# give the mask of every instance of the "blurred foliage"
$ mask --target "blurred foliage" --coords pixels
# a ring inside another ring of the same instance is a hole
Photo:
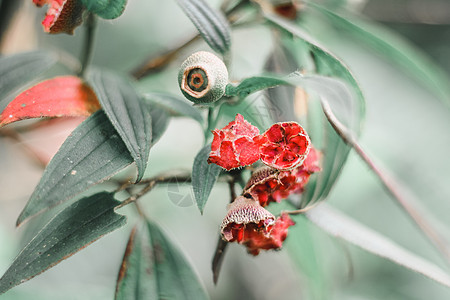
[[[161,224],[170,232],[192,262],[212,299],[428,299],[446,299],[450,297],[449,289],[410,271],[324,234],[302,216],[296,218],[297,225],[290,232],[283,251],[275,253],[264,253],[256,258],[248,256],[240,246],[230,245],[223,263],[221,278],[217,286],[212,283],[210,265],[221,222],[229,199],[227,185],[219,183],[213,188],[203,216],[199,214],[190,188],[171,185],[159,187],[141,200],[142,208],[152,219]],[[367,104],[365,123],[359,141],[379,163],[386,166],[414,192],[435,226],[446,236],[450,236],[448,171],[450,162],[447,158],[450,139],[446,129],[450,127],[449,108],[430,90],[371,46],[322,17],[303,15],[300,11],[300,22],[318,42],[347,64],[360,85]],[[196,29],[174,1],[156,1],[130,0],[122,16],[112,21],[99,20],[92,64],[119,72],[130,72],[146,58],[157,56],[187,41],[196,34]],[[411,221],[380,186],[376,177],[359,158],[351,152],[339,180],[328,196],[329,203],[358,221],[390,238],[400,245],[444,268],[446,264]],[[131,228],[129,224],[124,229],[104,238],[60,265],[3,295],[0,299],[112,299],[122,254]],[[0,137],[0,192],[0,271],[6,270],[19,249],[18,234],[26,234],[33,221],[16,230],[13,225],[42,173],[21,150],[20,146]],[[172,118],[166,132],[150,153],[150,164],[145,176],[153,176],[174,166],[190,169],[196,155],[203,146],[203,130],[196,120],[186,118]],[[273,51],[272,42],[278,40],[278,36],[261,23],[248,27],[238,28],[232,31],[230,70],[232,81],[263,73],[266,61]],[[450,45],[448,24],[431,24],[412,19],[382,20],[385,26],[405,36],[450,73],[450,61],[447,56]],[[141,92],[180,95],[176,80],[179,66],[184,57],[199,49],[209,49],[205,42],[200,41],[187,47],[164,69],[147,76],[135,84]],[[74,36],[49,36],[41,32],[39,24],[43,11],[35,10],[33,35],[39,39],[39,49],[55,50],[69,62],[80,55],[84,35],[83,26],[77,29]],[[395,1],[329,1],[324,2],[331,9],[340,9],[345,5],[377,20],[381,6],[386,6],[404,12],[411,3],[428,2],[424,0]],[[256,93],[234,107],[223,107],[216,127],[227,124],[236,110],[241,110],[263,128],[271,121],[265,116],[261,117],[257,110],[265,95]],[[51,135],[28,137],[27,143],[32,144],[34,139],[43,144],[53,140]],[[191,200],[182,205],[174,203],[173,194],[185,196]],[[59,66],[48,71],[47,75],[66,73],[66,67]],[[129,178],[135,174],[126,169],[118,178]],[[445,1],[433,1],[428,6],[446,5]],[[207,1],[213,7],[218,7],[219,1]],[[132,216],[132,208],[123,208],[125,212]],[[198,121],[202,117],[186,113]],[[106,184],[103,189],[113,189]]]

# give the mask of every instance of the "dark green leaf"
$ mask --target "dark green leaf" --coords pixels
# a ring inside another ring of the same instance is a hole
[[[138,174],[136,182],[140,181],[144,175],[148,160],[151,144],[152,125],[150,113],[146,104],[140,98],[136,91],[127,80],[122,78],[115,74],[103,71],[94,71],[90,77],[90,81],[105,112],[127,147],[137,166]]]
[[[115,300],[128,300],[151,299],[158,299],[158,292],[157,277],[154,268],[154,259],[152,253],[153,250],[150,243],[148,231],[146,227],[141,226],[139,227],[135,227],[131,233],[128,241],[117,281],[115,296]]]
[[[272,77],[267,76],[267,77],[262,76],[260,77],[253,77],[245,79],[236,86],[232,85],[233,84],[228,84],[226,88],[226,96],[237,96],[240,98],[244,98],[248,96],[248,95],[257,91],[269,88],[275,87],[279,85],[286,84],[284,80],[280,78]]]
[[[195,198],[199,209],[201,213],[202,213],[210,194],[213,187],[216,181],[221,170],[221,168],[214,164],[208,164],[207,160],[211,151],[210,144],[202,148],[195,158],[192,170],[192,182],[194,193]]]
[[[176,0],[185,13],[196,27],[200,34],[210,47],[223,55],[229,51],[231,44],[231,37],[229,25],[224,16],[210,7],[204,0]]]
[[[16,91],[21,87],[25,85],[30,81],[37,78],[39,74],[40,74],[56,63],[56,57],[47,52],[37,51],[29,52],[5,56],[0,56],[0,112],[4,109],[8,103],[8,100],[12,100],[6,98],[9,94]]]
[[[154,145],[164,133],[167,128],[170,118],[166,111],[158,107],[151,107],[150,109],[149,107],[151,117],[152,137],[152,145]]]
[[[112,176],[133,162],[126,147],[109,121],[103,111],[98,111],[78,126],[66,140],[50,162],[46,169],[39,183],[18,219],[17,224],[21,224],[25,219],[67,200],[73,197],[87,188]]]
[[[410,269],[438,282],[446,286],[450,287],[450,276],[443,270],[437,266],[421,257],[398,245],[384,236],[363,225],[339,212],[324,204],[321,205],[307,212],[306,215],[313,223],[328,233],[336,237],[341,238],[367,251],[392,261],[397,264]]]
[[[381,26],[353,15],[344,17],[323,7],[313,3],[309,3],[308,5],[325,16],[334,24],[348,33],[357,38],[388,59],[404,68],[409,74],[417,78],[420,83],[424,83],[439,97],[446,101],[450,101],[450,79],[447,73],[433,62],[432,60],[415,47],[399,36],[385,29]]]
[[[196,300],[209,299],[201,284],[197,275],[178,248],[174,246],[157,225],[149,221],[146,227],[138,229],[131,234],[124,257],[117,284],[115,300],[166,299],[189,299]]]
[[[159,93],[149,93],[144,95],[144,99],[152,103],[152,108],[156,105],[162,108],[167,111],[174,116],[185,116],[193,119],[203,125],[204,121],[202,116],[198,109],[194,108],[191,103],[187,102],[185,99],[171,95],[167,94]]]
[[[122,226],[126,223],[126,217],[115,213],[113,208],[121,202],[114,200],[113,194],[107,193],[100,193],[95,195],[79,200],[59,213],[46,224],[40,232],[26,245],[0,280],[0,294],[5,292],[15,286],[28,280],[52,267],[103,236],[108,233]]]
[[[114,19],[120,16],[123,12],[127,3],[127,0],[82,0],[83,5],[85,6],[87,10],[91,12],[96,14],[102,18],[107,19]]]

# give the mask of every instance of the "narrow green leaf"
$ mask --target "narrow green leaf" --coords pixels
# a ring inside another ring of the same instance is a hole
[[[33,52],[29,52],[10,55],[0,57],[0,111],[3,110],[11,99],[6,98],[9,94],[17,90],[39,76],[42,73],[48,69],[56,63],[56,57],[47,52],[39,51],[35,51]]]
[[[174,245],[170,241],[156,224],[148,221],[147,226],[138,227],[131,235],[125,253],[116,288],[115,300],[163,299],[190,299],[194,300],[209,299],[201,284],[197,275],[178,248]]]
[[[210,7],[204,0],[176,0],[185,13],[196,27],[200,34],[206,42],[213,50],[222,54],[223,55],[229,51],[231,44],[231,36],[229,24],[223,15]]]
[[[143,226],[135,226],[131,233],[126,248],[117,280],[115,295],[115,300],[129,300],[152,299],[158,299],[158,290],[157,277],[154,268],[154,260],[152,256],[153,249],[152,249],[147,228]]]
[[[149,107],[151,117],[152,137],[152,142],[151,140],[152,145],[154,145],[164,133],[169,123],[170,117],[165,110],[162,109],[158,107],[151,107],[150,109]]]
[[[261,90],[278,86],[279,85],[286,84],[286,81],[280,78],[273,77],[267,76],[268,77],[262,76],[258,77],[253,77],[245,79],[236,86],[232,85],[233,84],[228,84],[226,88],[226,96],[237,96],[242,99],[255,92]]]
[[[398,245],[384,236],[363,225],[339,212],[327,205],[321,203],[321,205],[307,212],[306,215],[312,222],[329,234],[347,241],[369,252],[390,260],[397,264],[419,273],[444,285],[450,288],[450,275],[446,272],[437,266],[423,258]]]
[[[346,15],[342,16],[323,7],[314,3],[308,3],[309,7],[317,11],[326,17],[336,26],[343,29],[347,33],[363,42],[392,62],[399,65],[404,68],[407,73],[415,77],[420,83],[424,83],[439,97],[449,103],[450,99],[450,79],[448,74],[423,53],[404,39],[379,25],[354,15],[350,16]]]
[[[114,199],[113,194],[103,192],[80,200],[63,210],[50,220],[22,250],[0,280],[0,294],[28,280],[52,267],[108,233],[122,226],[126,223],[126,217],[115,213],[114,208],[119,202]]]
[[[18,226],[26,219],[42,211],[68,200],[89,187],[102,181],[112,176],[133,162],[125,145],[121,140],[113,126],[112,126],[104,112],[100,110],[87,119],[76,128],[66,140],[50,162],[45,171],[38,185],[35,189],[24,209],[17,220]]]
[[[154,222],[148,222],[147,226],[150,237],[154,263],[154,268],[156,272],[158,285],[158,299],[166,298],[169,299],[185,299],[200,300],[209,298],[199,280],[198,276],[188,262],[180,250],[169,240],[161,229]]]
[[[114,19],[120,16],[123,12],[127,3],[127,0],[82,0],[83,4],[87,10],[105,19]]]
[[[93,71],[89,80],[93,87],[104,111],[126,145],[137,166],[138,174],[136,182],[140,181],[144,175],[148,160],[152,140],[151,116],[147,106],[140,98],[136,91],[126,79],[122,78],[115,74],[104,71]]]
[[[155,105],[162,108],[167,111],[174,116],[185,116],[191,118],[196,121],[202,125],[205,123],[202,116],[198,109],[194,108],[191,103],[180,97],[174,96],[169,94],[159,93],[149,93],[144,95],[144,99],[152,103],[153,108]]]
[[[314,55],[314,60],[317,72],[322,75],[336,77],[340,78],[347,82],[354,91],[359,101],[356,102],[360,117],[365,115],[365,104],[364,97],[358,83],[347,66],[334,55],[323,47],[300,28],[294,24],[282,18],[272,14],[265,14],[265,18],[271,23],[282,29],[284,31],[300,39],[309,45],[311,50]],[[359,135],[360,130],[356,131]]]
[[[201,213],[203,213],[204,208],[208,199],[212,189],[216,181],[221,170],[221,168],[214,164],[208,164],[207,160],[209,156],[211,150],[210,145],[207,145],[203,148],[202,148],[195,158],[192,170],[192,182],[194,194],[198,207]]]

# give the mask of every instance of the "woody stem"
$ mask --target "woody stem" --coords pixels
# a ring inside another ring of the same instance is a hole
[[[91,13],[89,13],[87,18],[86,25],[85,39],[81,55],[81,67],[79,73],[78,71],[78,76],[83,77],[85,74],[87,67],[89,64],[92,56],[93,50],[95,32],[97,21],[95,15]]]

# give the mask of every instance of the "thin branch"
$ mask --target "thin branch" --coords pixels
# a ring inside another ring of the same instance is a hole
[[[147,185],[155,181],[158,184],[162,183],[181,182],[191,182],[191,174],[189,171],[180,170],[176,171],[172,171],[160,174],[156,176],[144,179],[137,183],[130,181],[116,181],[119,186],[116,190],[117,192],[128,189],[129,187],[139,185]]]
[[[117,206],[115,207],[115,211],[116,210],[125,206],[131,203],[132,203],[136,202],[139,198],[143,196],[153,189],[154,186],[156,185],[157,181],[151,181],[153,182],[149,182],[142,190],[135,194],[131,196],[122,202]]]
[[[78,76],[83,77],[85,74],[87,67],[88,66],[92,56],[93,50],[95,31],[97,22],[96,21],[96,17],[93,13],[89,13],[87,18],[86,25],[85,39],[81,55],[81,67],[79,73],[78,71]]]
[[[160,70],[165,67],[171,62],[175,60],[179,53],[200,39],[200,34],[197,34],[187,41],[171,50],[167,51],[162,54],[155,57],[153,56],[142,63],[134,70],[131,72],[131,76],[139,80],[145,76]],[[235,14],[246,5],[249,3],[249,0],[242,0],[225,12],[224,12],[227,19],[231,26],[236,22]]]
[[[326,117],[331,125],[344,142],[352,147],[360,157],[378,177],[385,188],[397,201],[397,202],[407,213],[426,236],[445,258],[450,262],[450,252],[447,242],[433,227],[427,220],[422,217],[424,215],[413,204],[411,193],[407,192],[406,188],[400,185],[393,177],[376,165],[359,144],[356,139],[336,117],[333,113],[327,102],[322,101],[322,107]]]
[[[139,80],[143,77],[158,71],[167,66],[170,62],[174,61],[180,52],[198,40],[200,37],[199,33],[193,37],[187,41],[173,49],[164,53],[164,54],[148,59],[148,61],[137,67],[131,74],[133,77]]]
[[[227,247],[228,243],[221,238],[223,237],[219,237],[212,263],[213,279],[214,284],[217,284],[222,264],[224,257],[225,251]]]
[[[223,237],[219,237],[212,263],[213,279],[214,284],[218,284],[217,283],[221,268],[224,257],[225,251],[227,247],[228,243],[221,238]],[[240,172],[233,176],[228,180],[228,181],[230,193],[230,203],[232,203],[237,197],[236,193],[235,186],[237,180],[236,176],[240,176]]]
[[[13,140],[18,144],[33,161],[37,166],[43,169],[45,169],[47,165],[48,162],[46,158],[45,158],[37,152],[32,148],[27,145],[16,131],[6,128],[2,128],[2,130],[0,130],[0,136],[1,136],[12,139]]]

